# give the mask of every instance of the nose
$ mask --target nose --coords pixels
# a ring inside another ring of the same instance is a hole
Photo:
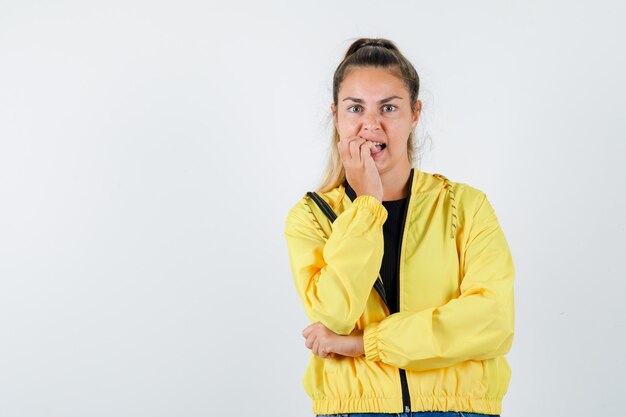
[[[379,116],[375,110],[364,115],[363,122],[363,126],[362,126],[364,130],[374,131],[380,129],[380,123]]]

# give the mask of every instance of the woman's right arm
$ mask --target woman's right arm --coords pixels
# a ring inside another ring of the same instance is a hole
[[[362,314],[371,291],[380,271],[384,249],[383,224],[387,217],[387,210],[377,198],[371,195],[360,195],[354,200],[352,205],[339,215],[332,224],[332,232],[327,241],[315,226],[311,213],[307,210],[305,197],[292,207],[287,216],[284,233],[287,243],[290,265],[297,292],[304,305],[306,313],[312,322],[318,321],[337,334],[349,335]]]

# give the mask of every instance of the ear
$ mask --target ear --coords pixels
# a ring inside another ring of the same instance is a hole
[[[416,105],[416,109],[412,114],[412,123],[411,125],[413,130],[416,126],[417,126],[422,107],[422,102],[418,99]]]
[[[331,109],[332,116],[336,124],[337,120],[337,116],[336,107],[334,103],[331,103],[330,107]]]

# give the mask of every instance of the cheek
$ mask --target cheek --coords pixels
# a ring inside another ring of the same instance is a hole
[[[398,119],[392,120],[388,120],[386,124],[387,129],[391,132],[398,134],[403,131],[410,127],[410,123],[407,123],[407,121],[403,119],[399,118]]]
[[[397,124],[388,125],[386,129],[386,134],[391,142],[395,145],[401,142],[405,139],[405,129],[401,126]]]
[[[340,123],[337,127],[337,131],[338,131],[341,137],[351,136],[354,135],[358,134],[359,130],[357,125],[356,124],[344,123]]]
[[[395,121],[389,125],[390,132],[396,137],[406,139],[413,129],[410,120],[405,120],[401,120]]]

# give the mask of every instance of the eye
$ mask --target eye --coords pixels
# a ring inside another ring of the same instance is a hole
[[[396,106],[394,105],[387,105],[383,106],[383,108],[388,107],[393,107],[395,110]]]
[[[351,109],[353,109],[357,107],[361,108],[360,107],[362,106],[358,105],[355,105],[348,108],[349,113],[350,112],[352,112]]]

